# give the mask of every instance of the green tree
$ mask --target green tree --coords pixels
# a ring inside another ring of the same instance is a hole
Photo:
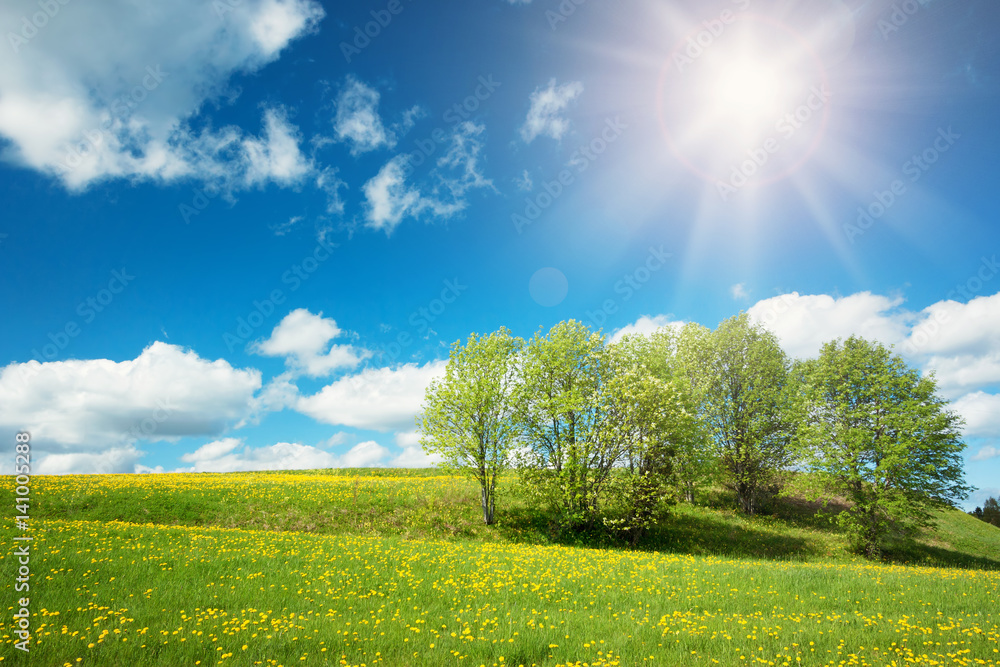
[[[984,521],[1000,528],[1000,503],[997,499],[990,497],[984,503],[980,518]]]
[[[712,333],[696,326],[681,334],[680,353],[700,404],[700,413],[711,433],[722,479],[735,493],[738,506],[749,515],[755,513],[762,495],[776,484],[780,474],[790,463],[789,445],[793,427],[791,407],[793,395],[790,386],[789,361],[774,335],[760,324],[752,322],[745,312],[724,321]]]
[[[444,377],[431,383],[426,391],[422,412],[417,419],[423,450],[429,454],[439,454],[443,459],[443,467],[470,475],[480,484],[483,519],[488,526],[494,523],[497,478],[509,467],[518,432],[514,417],[513,397],[517,375],[516,359],[524,341],[512,337],[507,329],[481,337],[473,334],[464,346],[457,342],[453,344]]]
[[[634,545],[649,528],[659,520],[676,497],[677,477],[676,463],[680,452],[688,451],[700,434],[696,416],[690,409],[689,401],[684,391],[668,378],[660,377],[669,374],[661,356],[654,351],[661,342],[644,336],[626,336],[623,340],[609,347],[607,355],[610,373],[598,397],[602,415],[596,435],[606,451],[620,451],[622,458],[609,485],[610,507],[603,518],[604,524],[629,535]]]
[[[818,359],[804,363],[806,418],[799,427],[798,439],[802,461],[812,475],[802,476],[815,499],[831,489],[847,498],[852,505],[837,516],[840,523],[854,539],[857,548],[868,557],[878,557],[893,528],[904,534],[931,523],[931,509],[952,505],[970,491],[963,480],[961,428],[963,422],[936,393],[934,377],[923,377],[883,345],[853,336],[842,342],[838,340],[825,344]]]
[[[570,527],[592,524],[597,515],[601,492],[621,454],[623,444],[598,436],[603,413],[598,398],[609,372],[603,336],[574,320],[556,324],[544,337],[540,331],[525,345],[516,402],[518,406],[517,417],[525,447],[519,458],[519,467],[526,488],[538,494],[556,510],[562,523]]]
[[[688,446],[679,451],[676,459],[677,475],[686,502],[694,503],[698,487],[715,481],[719,476],[718,453],[708,428],[702,425],[707,423],[705,416],[706,394],[710,385],[704,378],[704,369],[699,366],[699,359],[703,358],[712,333],[710,329],[693,322],[686,324],[677,331],[661,330],[652,334],[653,348],[656,356],[662,358],[666,353],[668,370],[675,384],[683,389],[687,409],[698,417],[698,434],[688,442]]]

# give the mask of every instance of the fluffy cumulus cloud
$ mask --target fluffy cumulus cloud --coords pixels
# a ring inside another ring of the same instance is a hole
[[[953,408],[966,419],[965,435],[969,437],[1000,437],[1000,395],[991,394],[981,391],[976,391],[961,397],[953,403]]]
[[[39,443],[77,453],[99,449],[130,439],[156,440],[191,435],[216,434],[247,414],[251,397],[261,386],[260,371],[235,369],[225,360],[210,361],[200,358],[195,352],[157,341],[144,350],[136,359],[119,362],[108,360],[74,360],[40,363],[36,361],[9,365],[0,372],[0,428],[27,429]]]
[[[975,298],[964,304],[949,300],[933,304],[919,313],[919,320],[902,348],[904,352],[922,360],[925,368],[934,372],[943,391],[948,395],[957,396],[972,390],[1000,384],[1000,294]]]
[[[242,169],[244,184],[248,186],[258,186],[271,182],[286,186],[298,183],[313,170],[312,164],[305,157],[299,147],[299,138],[294,127],[289,124],[283,110],[269,109],[264,112],[264,137],[250,137],[242,140],[242,154],[245,158],[245,165]]]
[[[670,315],[658,315],[654,316],[642,316],[635,322],[614,331],[610,337],[608,342],[615,343],[619,341],[627,335],[637,334],[640,335],[648,335],[664,327],[679,328],[683,326],[685,322],[673,320]]]
[[[424,452],[420,444],[419,434],[415,432],[396,433],[395,442],[402,450],[399,454],[392,458],[390,462],[390,467],[417,468],[432,467],[443,460],[440,455],[429,455]]]
[[[349,345],[331,345],[331,341],[344,334],[333,319],[322,317],[322,313],[314,314],[306,309],[297,309],[288,314],[275,328],[269,338],[253,345],[252,350],[260,355],[285,358],[290,370],[294,373],[317,377],[326,376],[337,370],[354,368],[365,359],[371,356],[371,352]]]
[[[292,41],[315,29],[325,12],[316,0],[247,0],[237,3],[190,0],[139,5],[128,1],[54,3],[57,9],[44,21],[37,20],[39,4],[31,0],[16,0],[0,4],[0,32],[8,43],[0,52],[0,134],[7,142],[2,155],[6,160],[56,176],[69,188],[80,189],[103,179],[121,177],[169,181],[183,177],[225,181],[228,186],[297,182],[310,168],[298,149],[298,135],[281,109],[266,109],[259,136],[248,136],[239,128],[193,129],[192,124],[207,102],[231,93],[230,80],[235,74],[255,71],[276,58]],[[105,39],[107,25],[116,26],[115,40]]]
[[[757,302],[747,311],[751,318],[765,325],[777,335],[785,351],[793,357],[810,358],[818,355],[823,344],[837,338],[845,338],[854,335],[876,340],[888,345],[898,345],[905,340],[913,314],[900,309],[903,300],[864,292],[845,297],[835,297],[827,295],[803,295],[793,292]]]
[[[322,423],[382,431],[403,431],[413,428],[415,417],[419,412],[426,388],[433,379],[443,376],[446,361],[435,361],[424,365],[408,364],[393,368],[367,369],[357,374],[339,379],[313,395],[300,398],[294,408]]]
[[[582,82],[574,82],[558,85],[553,77],[547,87],[539,87],[530,95],[530,107],[525,121],[520,130],[521,137],[526,143],[530,143],[539,136],[547,136],[559,141],[568,130],[570,124],[563,114],[572,102],[578,98],[584,88]]]
[[[31,432],[39,464],[35,469],[39,474],[69,472],[132,472],[143,454],[134,444],[140,441],[170,440],[186,436],[217,435],[249,415],[255,393],[261,386],[260,371],[234,368],[224,360],[209,361],[188,350],[158,341],[144,350],[136,359],[119,362],[108,360],[74,360],[40,363],[36,361],[9,365],[0,371],[0,434],[24,430]]]
[[[480,157],[484,142],[485,127],[471,122],[464,122],[455,128],[448,138],[448,149],[435,163],[425,182],[419,186],[410,182],[409,178],[413,170],[412,157],[406,154],[397,155],[384,165],[378,173],[362,187],[366,203],[366,226],[391,233],[406,217],[418,219],[425,215],[447,219],[466,209],[468,191],[476,189],[494,189],[493,182],[483,175]]]
[[[131,445],[126,445],[119,447],[113,447],[101,452],[49,453],[35,454],[36,461],[32,468],[35,473],[52,475],[65,474],[115,474],[139,472],[144,468],[138,462],[145,453]]]
[[[242,439],[226,438],[202,446],[193,452],[181,456],[182,461],[192,465],[180,468],[177,472],[221,472],[368,467],[381,465],[389,453],[387,449],[373,441],[359,443],[343,454],[337,455],[316,447],[295,443],[283,442],[256,448],[245,445]]]

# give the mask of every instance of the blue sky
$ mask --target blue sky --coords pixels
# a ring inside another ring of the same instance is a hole
[[[0,12],[0,300],[5,314],[0,349],[0,436],[31,430],[38,473],[227,470],[364,465],[427,465],[412,426],[425,385],[442,370],[451,342],[505,326],[524,338],[563,319],[581,319],[613,336],[691,320],[710,327],[743,309],[772,328],[793,356],[812,357],[824,341],[857,333],[892,345],[922,371],[936,373],[941,392],[966,419],[967,479],[981,489],[969,504],[1000,493],[1000,282],[996,181],[1000,9],[985,0],[605,2],[598,0],[375,1],[341,6],[309,0],[83,2],[6,2]]]

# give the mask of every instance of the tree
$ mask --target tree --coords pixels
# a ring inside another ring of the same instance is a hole
[[[520,457],[520,471],[528,489],[538,494],[555,509],[564,525],[575,527],[591,524],[596,518],[601,491],[621,453],[621,444],[597,437],[602,413],[597,398],[608,373],[603,336],[574,320],[556,324],[544,337],[540,331],[525,345],[519,387],[516,393],[517,419],[525,445]]]
[[[1000,528],[1000,503],[997,499],[990,497],[984,503],[981,512],[980,518],[984,521]]]
[[[606,451],[620,451],[622,458],[611,481],[613,516],[603,516],[604,524],[630,536],[633,544],[661,517],[676,495],[676,464],[679,453],[690,450],[700,435],[697,419],[683,390],[668,378],[660,377],[669,374],[661,363],[665,360],[654,352],[661,341],[634,334],[608,348],[609,376],[599,395],[601,417],[596,435]]]
[[[706,405],[706,394],[709,384],[703,380],[703,370],[699,365],[700,351],[706,348],[712,331],[694,322],[685,324],[678,332],[662,328],[651,336],[654,357],[667,359],[664,369],[684,394],[686,409],[698,417],[698,433],[676,455],[676,475],[683,491],[684,500],[694,504],[697,487],[710,482],[718,476],[718,453],[713,447],[713,442],[707,429],[702,426],[704,414],[702,407]]]
[[[937,396],[934,376],[923,377],[883,345],[853,336],[842,342],[838,340],[825,344],[818,359],[802,364],[806,385],[804,392],[807,417],[801,425],[797,436],[802,462],[813,475],[804,477],[814,498],[831,489],[847,498],[852,505],[837,516],[840,523],[854,539],[856,547],[868,557],[878,557],[893,527],[904,534],[931,523],[931,509],[952,505],[971,491],[963,481],[961,427],[963,422],[957,414],[946,409],[947,403]]]
[[[791,414],[792,396],[789,383],[789,361],[772,332],[751,321],[745,312],[724,321],[712,332],[696,327],[680,337],[680,353],[700,403],[700,412],[712,435],[723,480],[735,492],[738,506],[749,515],[755,513],[762,494],[776,483],[779,473],[791,463],[788,447],[793,427]]]
[[[496,487],[498,476],[511,465],[511,455],[516,444],[517,428],[513,418],[514,410],[513,396],[516,379],[516,356],[524,341],[512,337],[508,330],[504,328],[482,338],[472,334],[463,348],[458,341],[453,344],[444,377],[431,383],[426,391],[422,413],[417,419],[424,452],[443,456],[443,467],[470,474],[480,484],[483,519],[488,526],[494,523]]]

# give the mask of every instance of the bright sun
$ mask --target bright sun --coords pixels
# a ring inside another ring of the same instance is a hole
[[[742,54],[714,59],[706,68],[704,111],[709,116],[738,127],[745,132],[751,133],[761,128],[773,125],[791,96],[793,82],[782,76],[775,64],[749,54]]]
[[[808,156],[825,129],[827,98],[817,94],[825,84],[825,72],[817,57],[796,33],[784,25],[745,14],[737,20],[713,31],[706,25],[680,41],[664,68],[659,91],[661,124],[673,151],[690,168],[711,182],[728,182],[750,159],[756,162],[741,171],[752,171],[757,182],[769,182],[788,175]]]

